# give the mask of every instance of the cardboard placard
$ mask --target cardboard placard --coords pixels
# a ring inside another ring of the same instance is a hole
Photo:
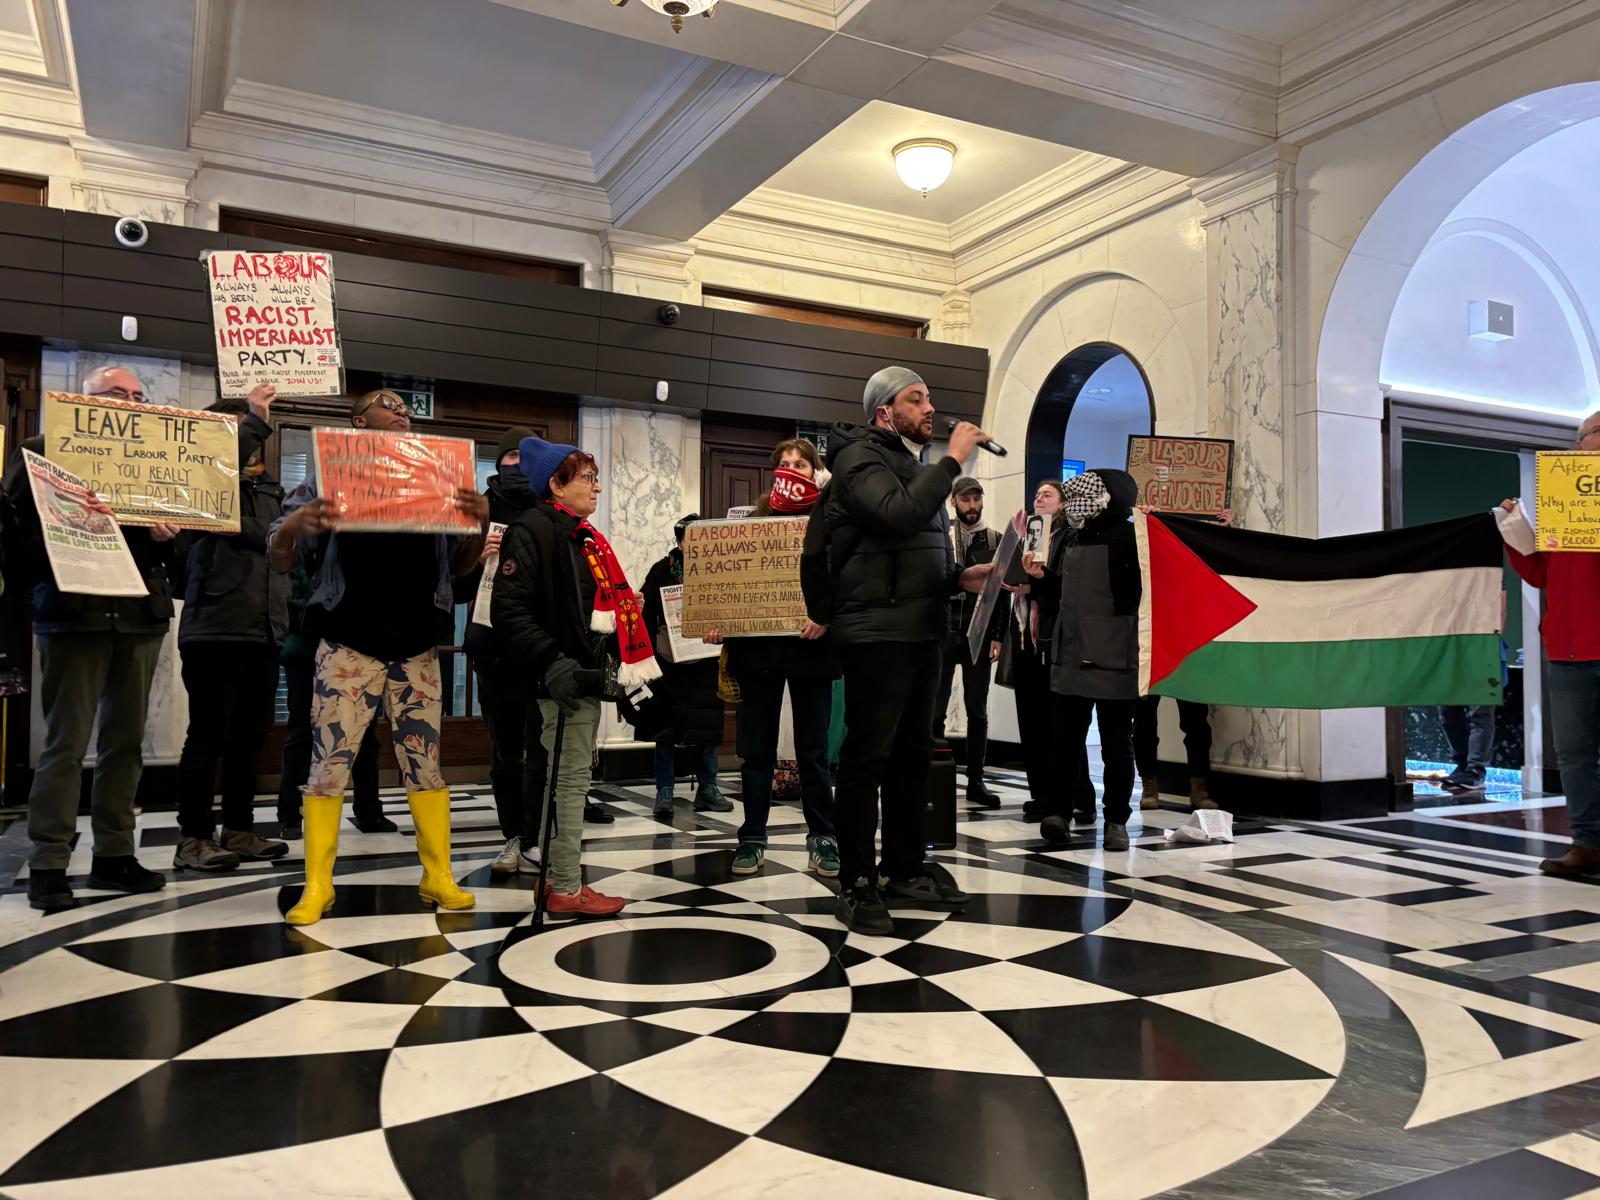
[[[335,312],[332,255],[325,252],[288,251],[258,252],[227,250],[202,254],[210,291],[220,391],[223,398],[245,398],[256,384],[274,384],[280,397],[338,395],[344,391],[341,353]]]
[[[313,430],[313,458],[319,496],[334,502],[340,532],[438,532],[471,534],[480,531],[478,521],[455,506],[455,494],[460,487],[475,491],[474,444],[470,440],[395,432],[348,428],[318,428]]]
[[[24,449],[23,456],[49,562],[57,588],[60,592],[107,596],[143,596],[149,592],[115,518],[95,510],[85,482],[39,455]]]
[[[239,531],[238,422],[230,415],[60,392],[45,392],[42,418],[46,458],[76,476],[108,503],[122,524],[150,525],[160,523],[196,530]]]
[[[1020,559],[1021,536],[1018,531],[1018,522],[1007,523],[993,561],[994,566],[986,579],[966,632],[971,661],[978,664],[987,632],[992,621],[1006,572],[1002,564],[1008,564],[1014,559]]]
[[[1159,437],[1131,435],[1128,440],[1127,470],[1138,485],[1138,503],[1158,512],[1219,518],[1231,505],[1231,484],[1234,444],[1230,439]]]
[[[1572,451],[1541,451],[1537,453],[1535,519],[1537,546],[1541,551],[1600,552],[1600,453]]]
[[[767,635],[798,635],[807,618],[800,582],[799,567],[808,517],[697,521],[684,530],[683,634],[700,639],[710,630],[720,630],[724,637]]]

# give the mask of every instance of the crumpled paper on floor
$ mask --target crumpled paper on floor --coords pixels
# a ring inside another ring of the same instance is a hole
[[[1233,841],[1233,816],[1221,809],[1199,809],[1192,812],[1186,823],[1167,832],[1165,841],[1172,843],[1206,844]]]

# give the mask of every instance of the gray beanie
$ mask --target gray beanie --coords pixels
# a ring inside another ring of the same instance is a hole
[[[871,422],[878,407],[891,403],[898,394],[908,388],[920,384],[925,386],[924,380],[915,372],[905,367],[896,365],[884,368],[875,373],[867,382],[864,390],[863,399],[866,418]]]

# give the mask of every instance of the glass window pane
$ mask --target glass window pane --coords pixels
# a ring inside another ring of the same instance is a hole
[[[311,432],[305,429],[284,428],[279,430],[280,442],[280,453],[279,476],[286,493],[292,491],[302,483],[309,471],[311,452]]]

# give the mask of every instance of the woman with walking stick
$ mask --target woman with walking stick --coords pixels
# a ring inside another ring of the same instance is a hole
[[[539,904],[551,914],[602,917],[620,912],[626,901],[599,893],[582,883],[580,868],[583,805],[587,794],[608,661],[616,661],[617,683],[626,688],[660,676],[638,602],[607,540],[590,522],[602,491],[594,458],[575,447],[528,436],[520,444],[520,465],[538,501],[504,531],[492,602],[492,623],[500,636],[506,669],[521,674],[537,697],[543,720],[543,740],[552,778],[554,803],[545,805],[544,862],[548,878]]]

